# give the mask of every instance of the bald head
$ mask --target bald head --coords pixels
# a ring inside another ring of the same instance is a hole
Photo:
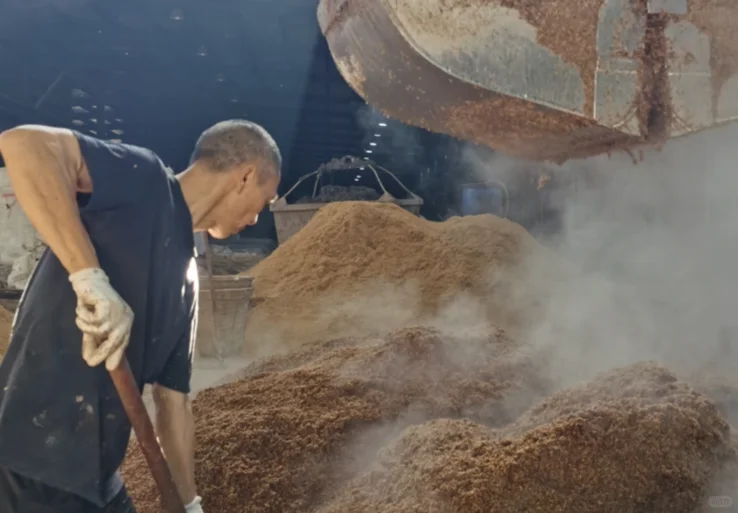
[[[274,140],[266,130],[258,124],[244,120],[228,120],[216,124],[203,132],[196,144],[194,151],[190,160],[191,164],[202,161],[212,172],[225,172],[246,164],[255,164],[259,172],[260,182],[276,176],[279,180],[281,170],[282,158],[279,150]]]

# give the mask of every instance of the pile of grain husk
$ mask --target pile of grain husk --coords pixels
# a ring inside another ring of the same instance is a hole
[[[524,512],[529,513],[595,513],[604,512],[693,513],[703,508],[714,481],[731,453],[729,427],[712,403],[664,369],[646,362],[604,373],[588,383],[555,394],[529,410],[512,425],[496,431],[473,421],[441,419],[409,428],[381,454],[374,467],[347,485],[338,495],[317,510],[321,513],[403,513],[409,511],[456,513]]]
[[[709,398],[716,406],[721,413],[732,426],[738,426],[738,379],[735,374],[730,375],[719,373],[715,374],[707,372],[701,372],[689,376],[689,382],[695,389]]]
[[[197,480],[205,511],[304,513],[315,509],[351,479],[365,470],[376,457],[376,452],[408,426],[437,418],[467,418],[488,426],[505,426],[550,389],[533,357],[500,331],[484,339],[450,339],[429,328],[406,328],[383,338],[326,342],[255,364],[240,381],[201,392],[195,399]],[[136,443],[132,443],[122,473],[139,513],[158,513],[156,492]]]
[[[721,468],[719,472],[713,480],[707,493],[708,499],[704,502],[702,507],[698,513],[708,513],[713,512],[718,509],[727,513],[734,513],[738,512],[738,500],[735,493],[738,488],[738,431],[731,426],[729,455],[725,458],[725,463]],[[726,498],[728,503],[724,503]]]
[[[512,222],[490,215],[456,217],[443,222],[433,222],[422,219],[393,204],[362,202],[341,202],[327,205],[320,209],[306,226],[248,272],[254,279],[254,291],[246,329],[247,348],[286,346],[290,348],[308,341],[383,334],[402,327],[424,325],[453,330],[475,326],[500,326],[512,332],[533,321],[546,301],[546,294],[552,284],[573,273],[548,249],[538,244],[524,228]]]
[[[13,314],[11,313],[1,306],[0,307],[0,358],[1,360],[6,351],[9,344],[10,331],[11,329],[13,318]]]

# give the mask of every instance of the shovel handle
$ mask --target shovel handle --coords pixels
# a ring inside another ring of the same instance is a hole
[[[160,494],[162,506],[167,513],[185,513],[186,511],[172,476],[171,472],[158,443],[152,424],[127,360],[125,358],[117,369],[110,371],[110,375],[119,395],[127,415],[146,460]]]

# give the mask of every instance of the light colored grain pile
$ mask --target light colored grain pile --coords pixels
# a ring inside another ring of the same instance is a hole
[[[696,513],[713,513],[717,510],[727,513],[734,513],[738,512],[738,499],[736,496],[736,490],[738,490],[738,432],[735,428],[731,428],[730,439],[730,446],[729,451],[724,460],[720,470],[712,481],[706,494],[707,500],[703,501],[702,506]]]
[[[709,398],[716,406],[721,413],[732,426],[738,426],[738,381],[735,375],[717,374],[712,374],[704,372],[690,376],[688,381],[695,389]]]
[[[541,284],[567,277],[569,271],[518,226],[488,215],[430,223],[391,205],[351,202],[326,206],[299,232],[253,270],[256,291],[247,336],[263,339],[268,328],[280,328],[279,338],[300,349],[255,363],[233,383],[205,390],[195,400],[197,480],[206,511],[305,513],[601,513],[606,512],[699,513],[710,494],[738,484],[738,458],[727,423],[714,403],[662,367],[643,362],[604,373],[588,382],[550,395],[546,354],[534,352],[499,329],[486,338],[423,327],[404,328],[387,334],[353,338],[417,321],[438,319],[451,302],[464,325],[469,305],[479,306],[485,320],[514,326],[536,315]],[[157,494],[135,442],[121,471],[140,513],[158,513]],[[403,299],[416,301],[408,315],[392,315],[403,308],[396,298],[406,289]],[[459,293],[472,300],[459,308]],[[714,394],[727,411],[733,405]],[[365,298],[377,294],[374,304]]]
[[[3,357],[7,349],[9,343],[9,339],[13,318],[13,314],[9,312],[0,305],[0,359]]]
[[[546,285],[565,272],[564,266],[551,251],[541,246],[518,224],[490,215],[453,218],[441,223],[424,220],[392,204],[364,202],[343,202],[328,205],[319,210],[307,225],[251,270],[255,287],[246,330],[247,347],[283,344],[290,348],[305,342],[340,337],[382,335],[393,329],[414,325],[465,327],[487,323],[513,330],[530,319],[545,299]]]
[[[294,354],[271,358],[253,366],[241,381],[205,391],[196,401],[197,449],[197,480],[206,511],[333,513],[402,513],[410,511],[448,513],[507,513],[511,511],[585,513],[640,511],[651,513],[698,513],[710,494],[735,484],[738,466],[727,423],[708,399],[661,367],[645,362],[605,373],[588,382],[542,399],[549,384],[541,379],[539,365],[501,332],[487,340],[452,340],[426,328],[400,330],[383,339],[334,341],[309,346]],[[122,472],[140,513],[157,513],[157,495],[137,446],[133,443]]]
[[[499,427],[508,423],[549,388],[531,359],[501,331],[487,339],[453,340],[425,328],[407,328],[380,339],[325,343],[302,351],[292,356],[280,356],[253,366],[242,381],[201,392],[195,401],[197,448],[197,480],[206,511],[305,513],[318,506],[347,480],[364,470],[374,460],[376,451],[408,425],[439,417],[466,418]],[[140,513],[157,513],[156,493],[137,445],[133,443],[122,473]]]
[[[376,465],[346,486],[335,498],[316,510],[321,513],[398,513],[412,511],[455,513],[504,513],[515,511],[530,513],[593,513],[606,512],[693,513],[703,506],[714,478],[730,450],[729,428],[713,404],[664,369],[649,364],[638,364],[601,375],[589,383],[556,394],[525,413],[514,425],[496,431],[468,420],[438,420],[407,429],[399,439],[386,448]]]

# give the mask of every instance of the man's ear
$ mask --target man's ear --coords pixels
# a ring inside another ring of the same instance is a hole
[[[238,185],[239,191],[249,183],[256,179],[257,170],[255,165],[251,164],[245,164],[240,168],[238,173],[239,181]]]

